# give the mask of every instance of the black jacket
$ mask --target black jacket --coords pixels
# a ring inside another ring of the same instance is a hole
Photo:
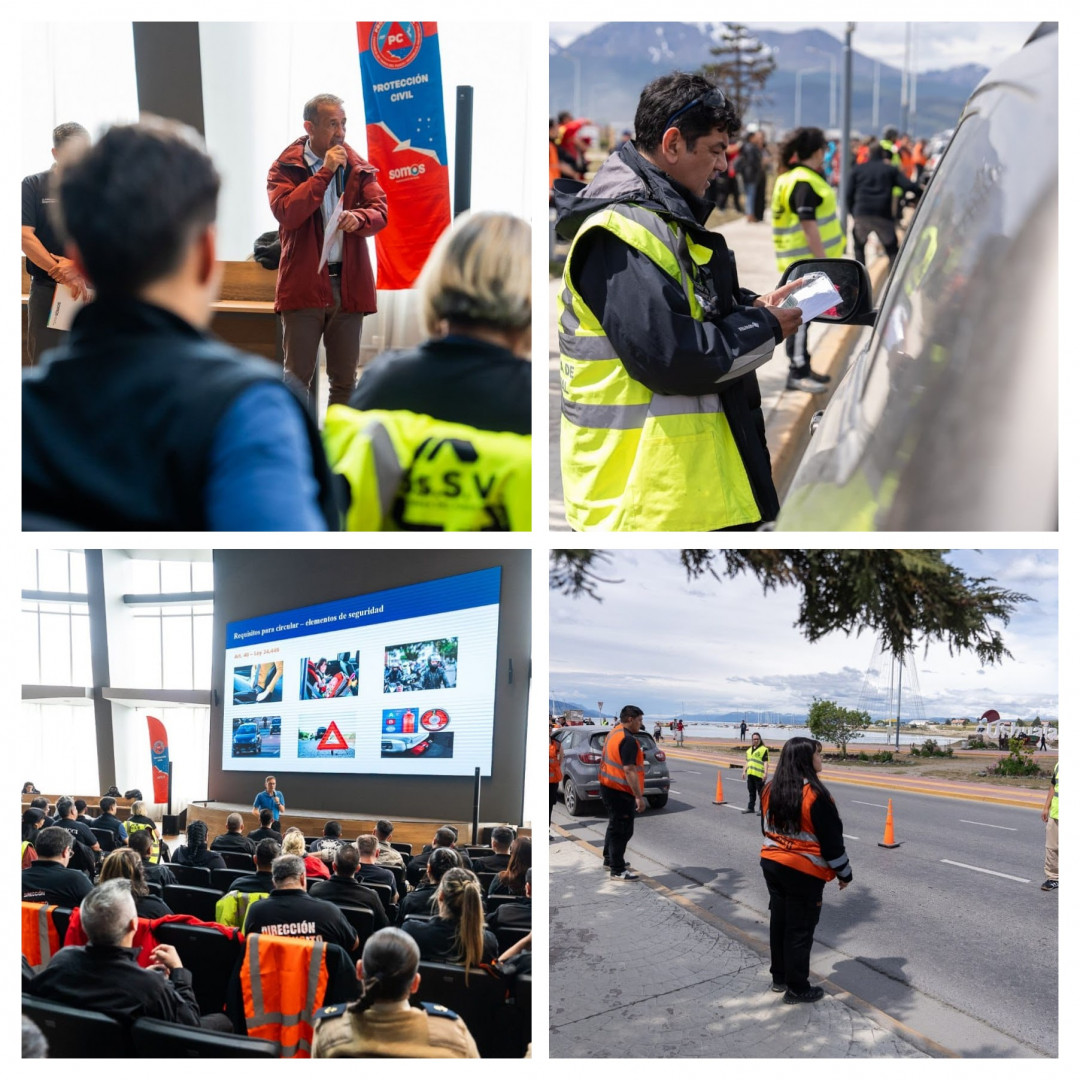
[[[359,907],[366,907],[372,910],[374,917],[374,929],[378,930],[389,926],[389,921],[378,894],[354,878],[347,879],[335,874],[328,880],[315,883],[310,890],[310,895],[318,899],[328,901],[338,906]]]
[[[555,181],[556,232],[570,241],[589,215],[615,203],[634,203],[680,225],[694,242],[712,249],[713,255],[702,273],[702,283],[714,311],[703,323],[693,319],[682,288],[647,257],[605,230],[596,229],[575,251],[570,273],[577,289],[601,324],[629,375],[656,394],[691,395],[719,394],[763,521],[775,519],[779,506],[772,479],[759,386],[752,367],[743,375],[732,375],[743,364],[759,365],[766,344],[778,345],[783,338],[779,322],[763,308],[752,306],[758,295],[739,286],[735,261],[722,236],[703,227],[712,206],[675,182],[627,143],[607,159],[589,186],[566,180]]]
[[[847,199],[848,212],[854,217],[877,217],[892,218],[892,188],[899,187],[905,191],[918,193],[919,187],[908,180],[898,167],[883,159],[877,158],[857,166],[852,170]]]

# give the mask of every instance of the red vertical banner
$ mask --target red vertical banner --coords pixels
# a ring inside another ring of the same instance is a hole
[[[168,803],[168,782],[169,762],[168,737],[164,724],[158,719],[147,715],[151,757],[153,784],[153,802],[158,803]]]
[[[378,179],[388,198],[388,225],[375,236],[379,289],[407,289],[413,286],[436,240],[450,224],[451,216],[441,65],[436,22],[394,22],[356,23],[364,98],[369,160],[379,169]]]

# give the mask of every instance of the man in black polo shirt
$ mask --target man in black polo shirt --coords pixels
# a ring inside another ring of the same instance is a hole
[[[359,861],[359,853],[353,845],[345,843],[338,846],[334,854],[334,873],[329,880],[319,882],[312,886],[310,896],[342,906],[371,908],[374,916],[374,930],[379,930],[390,924],[378,894],[360,882],[355,877]]]
[[[56,286],[64,285],[76,296],[85,296],[86,283],[69,259],[63,255],[64,246],[49,217],[48,207],[55,199],[52,183],[56,167],[55,163],[49,170],[25,177],[22,182],[22,250],[26,258],[26,268],[31,280],[28,309],[27,353],[25,366],[35,366],[44,351],[61,343],[66,331],[47,328]],[[89,145],[89,134],[81,124],[65,122],[54,129],[52,156],[57,163],[74,158]]]
[[[445,825],[437,830],[433,838],[431,846],[423,851],[409,862],[406,868],[406,877],[409,884],[415,888],[421,879],[432,851],[439,847],[454,847],[461,859],[462,866],[468,869],[473,869],[471,861],[467,853],[463,849],[455,847],[457,836],[456,830],[452,826]]]
[[[75,841],[71,833],[60,827],[51,827],[40,830],[34,843],[39,857],[29,868],[22,871],[22,900],[28,902],[40,902],[71,908],[78,906],[92,888],[89,878],[83,873],[68,868]]]
[[[65,829],[79,841],[94,851],[100,851],[100,846],[89,826],[77,819],[75,803],[70,797],[61,797],[57,803],[57,816],[55,824]]]
[[[281,841],[281,832],[271,827],[274,823],[273,813],[270,809],[264,808],[259,811],[260,827],[248,834],[248,838],[257,844],[263,840],[272,840],[279,845]]]
[[[98,804],[101,812],[94,822],[93,828],[112,832],[115,837],[115,846],[119,847],[125,845],[127,841],[127,832],[125,826],[116,816],[115,809],[117,804],[116,799],[110,796],[103,796]]]
[[[357,838],[356,845],[359,857],[359,863],[356,874],[357,879],[363,883],[386,885],[390,887],[392,899],[398,899],[397,881],[392,870],[378,864],[378,840],[373,834],[366,834]]]
[[[270,893],[274,887],[272,879],[272,864],[281,853],[280,842],[270,839],[263,839],[258,842],[253,857],[256,872],[234,880],[230,887],[230,891],[249,893],[261,892]]]
[[[267,933],[279,936],[320,940],[339,945],[352,953],[360,943],[356,932],[335,905],[306,894],[306,877],[303,861],[299,856],[283,855],[274,860],[272,868],[273,890],[267,898],[258,901],[249,908],[245,925],[245,934]]]
[[[243,835],[243,816],[238,813],[230,813],[226,820],[227,833],[216,836],[209,849],[216,852],[227,852],[254,855],[256,847],[256,842],[250,838]]]
[[[500,872],[507,869],[510,860],[509,849],[515,838],[514,830],[510,826],[501,825],[494,828],[491,835],[491,845],[494,851],[493,855],[477,859],[474,864],[474,869],[478,871],[491,872]]]

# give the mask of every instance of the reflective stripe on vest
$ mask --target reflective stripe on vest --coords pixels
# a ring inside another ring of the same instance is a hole
[[[764,788],[761,798],[762,817],[766,830],[760,857],[783,863],[803,873],[829,881],[837,875],[822,856],[819,841],[813,831],[811,808],[818,794],[809,784],[804,784],[801,812],[800,831],[794,835],[777,833],[768,831],[768,810],[772,785],[771,783]]]
[[[157,864],[160,859],[160,842],[156,835],[156,831],[153,825],[143,823],[131,822],[130,820],[125,824],[130,837],[131,832],[142,830],[150,830],[152,833],[152,844],[148,859],[150,863]]]
[[[264,1039],[277,1044],[279,1058],[310,1057],[313,1015],[322,1005],[327,983],[327,973],[324,942],[256,934],[247,935],[245,957],[241,972],[241,980],[247,1035]]]
[[[231,891],[219,899],[215,906],[215,921],[222,925],[243,928],[249,907],[257,900],[265,898],[270,894],[266,892],[256,892],[252,893]]]
[[[633,795],[633,790],[627,782],[625,770],[618,751],[624,738],[633,736],[626,727],[620,724],[607,738],[604,743],[599,774],[600,784]],[[634,739],[637,748],[636,757],[636,765],[641,768],[644,763],[644,755],[640,744]]]
[[[531,437],[510,432],[482,430],[402,410],[356,410],[344,405],[332,405],[328,409],[322,437],[331,469],[347,479],[351,498],[344,525],[350,530],[528,531],[531,527]]]
[[[562,774],[558,759],[558,744],[553,740],[549,740],[549,783],[556,783],[561,780]]]
[[[561,450],[563,488],[568,523],[576,530],[706,530],[756,522],[760,513],[719,395],[657,395],[629,375],[599,322],[573,284],[577,246],[593,229],[604,229],[649,258],[683,290],[692,319],[704,321],[704,310],[695,288],[696,269],[709,263],[715,253],[657,214],[634,204],[617,204],[591,215],[578,231],[568,256],[558,306],[562,403]],[[775,346],[772,339],[736,361],[750,370],[772,354]]]
[[[58,932],[53,921],[52,914],[57,905],[23,902],[21,934],[22,938],[22,951],[31,965],[36,967],[47,964],[61,947]]]
[[[806,181],[822,201],[815,211],[815,219],[826,257],[831,258],[842,256],[845,248],[845,238],[839,222],[835,192],[825,179],[815,171],[804,166],[797,166],[778,176],[773,189],[772,206],[773,239],[778,268],[781,272],[798,259],[813,256],[798,216],[790,207],[790,197],[797,183]]]
[[[746,773],[748,777],[752,777],[763,778],[765,774],[765,768],[764,759],[768,752],[768,748],[763,744],[756,748],[750,747],[747,751],[747,760]]]

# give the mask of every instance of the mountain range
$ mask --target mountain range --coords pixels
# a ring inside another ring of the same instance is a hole
[[[723,38],[723,23],[635,23],[611,22],[597,27],[565,46],[549,41],[549,111],[552,116],[565,109],[620,131],[631,127],[641,88],[657,76],[673,70],[694,71],[714,59],[708,51]],[[744,122],[756,122],[776,136],[796,126],[796,85],[798,72],[802,71],[799,122],[802,126],[841,127],[840,93],[843,74],[843,42],[822,30],[813,29],[790,32],[749,28],[751,34],[772,50],[778,64],[765,89],[766,100],[750,108]],[[955,126],[968,97],[988,69],[978,65],[968,64],[945,70],[922,73],[917,79],[916,114],[907,125],[914,135],[929,135]],[[869,135],[873,130],[875,68],[878,84],[877,134],[888,125],[901,127],[901,70],[852,50],[852,131]],[[830,83],[835,65],[835,102],[830,116]]]

